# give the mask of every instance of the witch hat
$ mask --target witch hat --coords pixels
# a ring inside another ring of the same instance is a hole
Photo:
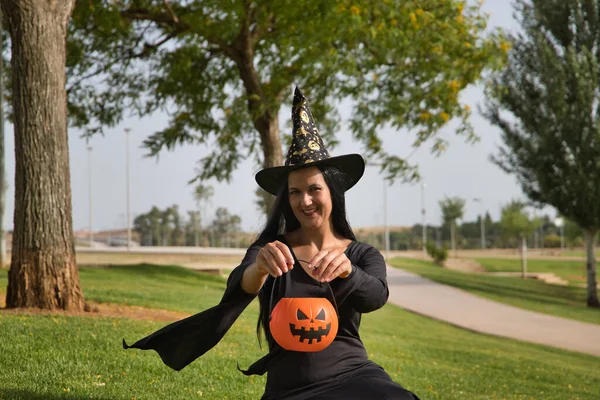
[[[260,171],[255,175],[255,179],[259,186],[273,195],[278,195],[284,186],[288,175],[290,171],[302,168],[328,165],[335,166],[347,176],[344,190],[348,190],[358,182],[364,173],[365,163],[361,155],[357,154],[350,154],[332,157],[325,147],[315,123],[306,98],[297,86],[294,95],[292,111],[293,132],[292,143],[288,152],[284,166],[266,168]]]

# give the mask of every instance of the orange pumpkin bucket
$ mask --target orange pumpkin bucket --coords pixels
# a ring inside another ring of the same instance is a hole
[[[325,298],[281,298],[272,311],[269,325],[271,333],[275,341],[283,348],[290,351],[307,352],[318,352],[328,347],[336,337],[338,329],[338,316],[336,310],[330,301]]]

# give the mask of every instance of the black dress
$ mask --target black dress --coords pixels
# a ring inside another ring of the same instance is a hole
[[[330,284],[318,282],[308,275],[295,258],[295,266],[290,272],[276,279],[269,277],[260,292],[261,310],[270,312],[269,307],[276,304],[281,297],[335,297],[339,314],[339,329],[334,341],[321,352],[301,352],[284,350],[272,340],[268,340],[270,352],[243,372],[247,375],[268,373],[263,399],[321,399],[380,399],[417,400],[416,395],[394,382],[380,366],[369,360],[358,332],[362,313],[374,311],[382,307],[388,299],[385,262],[380,252],[371,246],[353,241],[344,252],[352,264],[352,273],[345,279],[335,279]],[[230,275],[225,293],[219,305],[208,310],[172,324],[129,346],[124,342],[124,348],[155,349],[166,364],[178,371],[216,345],[243,310],[255,296],[247,294],[241,287],[241,280],[244,270],[254,262],[261,247],[274,239],[265,238],[254,243],[248,250],[241,264]],[[271,338],[268,324],[265,324],[267,339]],[[285,239],[280,235],[276,239],[285,243]]]

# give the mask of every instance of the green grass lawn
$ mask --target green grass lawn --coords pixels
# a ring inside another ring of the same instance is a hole
[[[121,341],[123,337],[131,342],[161,327],[164,323],[113,318],[49,316],[0,313],[0,399],[172,399],[195,398],[224,399],[258,399],[263,391],[265,377],[247,377],[236,371],[236,361],[244,368],[261,356],[254,333],[258,307],[254,302],[244,313],[219,345],[179,373],[166,367],[154,351],[122,350]],[[363,316],[361,334],[371,358],[382,365],[397,382],[414,391],[424,399],[597,399],[600,376],[597,357],[590,356],[473,333],[387,305],[381,310]],[[104,269],[80,269],[85,294],[91,299],[182,311],[195,312],[216,304],[224,289],[225,279],[172,267],[135,266]],[[0,285],[6,285],[5,272],[0,270]]]
[[[593,323],[600,324],[600,310],[586,308],[586,291],[584,287],[552,285],[532,279],[522,279],[518,277],[505,277],[488,275],[480,273],[466,273],[442,268],[429,261],[399,258],[391,259],[391,265],[411,271],[437,282],[456,287],[477,295],[522,308],[567,318]],[[506,260],[497,260],[499,266]]]
[[[550,272],[563,278],[573,284],[582,284],[586,283],[586,263],[582,261],[546,260],[527,260],[527,272]],[[488,272],[521,272],[521,261],[517,259],[476,259],[476,261],[484,267]]]

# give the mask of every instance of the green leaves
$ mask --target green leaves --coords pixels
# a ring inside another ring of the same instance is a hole
[[[502,234],[505,238],[514,237],[526,237],[534,230],[535,226],[534,221],[530,220],[529,216],[525,210],[526,204],[518,200],[514,200],[502,208],[500,223]]]
[[[458,100],[461,91],[478,80],[484,70],[501,66],[505,50],[501,35],[497,32],[483,36],[486,20],[477,6],[468,6],[457,0],[402,1],[398,0],[372,1],[323,0],[299,3],[291,0],[221,1],[191,1],[127,0],[116,2],[90,0],[78,3],[70,26],[68,67],[70,116],[73,125],[86,128],[90,134],[119,122],[130,109],[141,116],[163,109],[172,116],[168,127],[151,135],[145,142],[151,156],[190,143],[204,143],[215,148],[214,155],[202,160],[201,178],[228,179],[241,158],[250,154],[259,159],[272,160],[272,148],[281,147],[280,136],[268,134],[276,127],[281,105],[290,103],[293,86],[298,85],[306,92],[321,132],[329,145],[335,144],[340,118],[335,106],[341,99],[350,99],[352,106],[349,127],[355,139],[363,144],[366,156],[382,159],[389,177],[403,176],[410,181],[417,178],[416,168],[382,145],[378,132],[384,127],[407,128],[416,134],[414,147],[430,143],[434,153],[442,153],[446,143],[435,138],[438,130],[456,118],[459,122],[458,133],[473,141],[475,135],[468,121],[470,110]]]
[[[600,69],[598,53],[600,25],[598,19],[599,5],[597,1],[522,1],[517,2],[524,33],[510,38],[512,45],[506,70],[494,74],[487,90],[486,118],[502,129],[504,147],[491,159],[505,171],[516,176],[525,194],[534,202],[553,205],[562,214],[576,222],[584,229],[598,229],[600,225],[600,128],[598,121],[600,109],[599,73]]]
[[[450,197],[445,196],[444,200],[438,201],[442,212],[442,218],[445,224],[450,222],[454,222],[458,219],[462,218],[464,214],[464,209],[466,202],[465,200],[459,197]]]

